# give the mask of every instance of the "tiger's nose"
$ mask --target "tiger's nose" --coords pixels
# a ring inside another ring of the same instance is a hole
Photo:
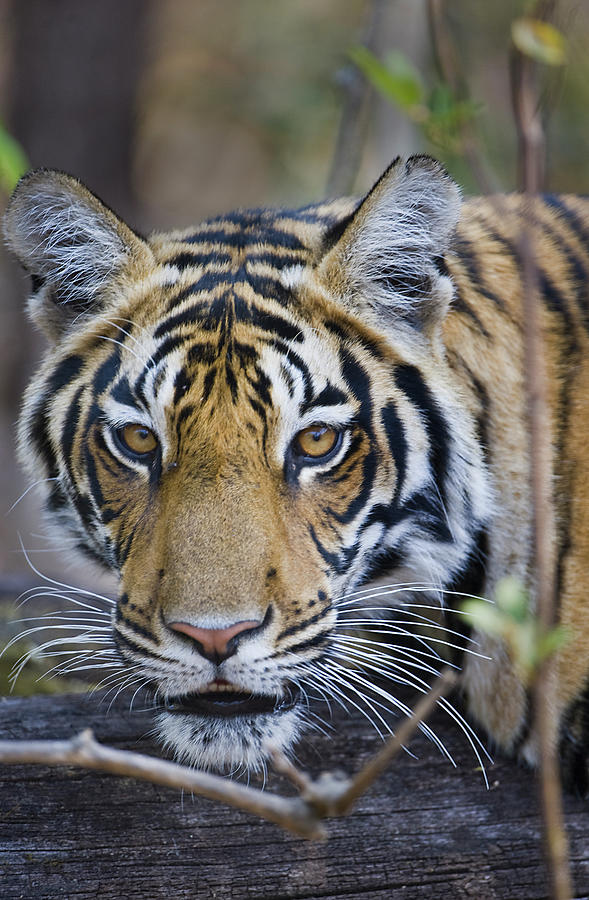
[[[213,629],[194,626],[185,622],[172,622],[168,624],[171,629],[186,635],[193,640],[197,647],[198,651],[202,656],[218,665],[236,653],[239,641],[246,635],[250,635],[265,626],[267,616],[264,621],[254,620],[248,620],[237,622],[227,627],[219,629]]]

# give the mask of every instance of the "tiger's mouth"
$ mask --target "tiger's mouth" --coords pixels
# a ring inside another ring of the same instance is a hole
[[[282,713],[291,709],[299,703],[300,691],[295,685],[288,684],[281,695],[258,694],[243,691],[225,683],[221,685],[215,682],[215,687],[207,685],[208,690],[168,698],[165,703],[165,711],[174,714],[195,715],[222,718]]]

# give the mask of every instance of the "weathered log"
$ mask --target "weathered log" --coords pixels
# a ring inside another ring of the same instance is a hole
[[[69,767],[5,766],[0,769],[0,897],[5,898],[138,898],[181,897],[284,898],[450,898],[540,898],[548,896],[534,776],[511,761],[499,758],[489,770],[491,788],[488,792],[464,736],[442,714],[433,721],[458,764],[456,770],[421,736],[410,748],[420,757],[401,756],[348,817],[328,821],[329,841],[320,844],[296,838],[245,813],[154,785]],[[67,738],[90,726],[99,740],[114,746],[156,753],[148,737],[152,721],[147,711],[128,712],[128,700],[120,699],[110,710],[95,697],[65,695],[54,697],[0,698],[0,739]],[[379,747],[379,740],[362,718],[337,716],[330,737],[316,735],[300,749],[299,764],[315,773],[322,769],[354,770]],[[586,801],[567,796],[565,804],[576,898],[589,897],[589,807]],[[268,789],[290,793],[293,789],[277,776],[271,776]]]

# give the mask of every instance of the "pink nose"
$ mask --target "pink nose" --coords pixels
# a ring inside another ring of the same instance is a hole
[[[200,653],[206,658],[218,664],[233,655],[237,651],[238,636],[242,637],[247,633],[251,633],[264,624],[256,620],[245,620],[221,629],[210,629],[194,626],[184,622],[174,622],[168,623],[170,628],[186,635],[195,642]]]

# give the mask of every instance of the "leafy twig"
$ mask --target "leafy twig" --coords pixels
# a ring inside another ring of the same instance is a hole
[[[519,248],[523,275],[524,319],[524,350],[527,384],[530,430],[531,484],[534,521],[534,537],[537,589],[537,614],[541,629],[547,632],[553,627],[555,619],[554,541],[556,533],[551,493],[552,469],[551,435],[543,341],[540,319],[541,304],[538,287],[538,271],[535,249],[529,228],[522,232]],[[555,707],[555,657],[548,657],[539,666],[534,685],[535,716],[539,743],[540,769],[540,792],[548,864],[554,900],[568,900],[572,893],[567,841],[563,820],[561,791],[556,753],[557,734],[553,711]],[[520,174],[522,187],[528,196],[528,220],[534,222],[534,203],[532,196],[542,188],[544,169],[544,139],[537,88],[537,64],[515,44],[512,53],[511,77],[513,106],[520,147]],[[554,2],[541,2],[536,5],[535,18],[543,21],[554,11]]]

